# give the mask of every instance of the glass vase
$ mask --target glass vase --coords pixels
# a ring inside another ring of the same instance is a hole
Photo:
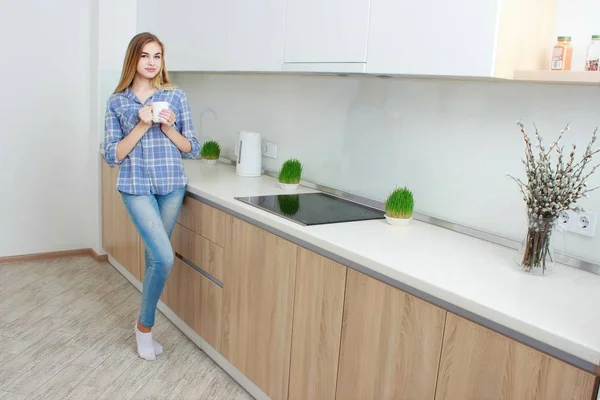
[[[558,248],[560,253],[564,253],[565,235],[565,231],[558,223],[558,217],[540,217],[528,215],[527,233],[518,252],[516,261],[520,270],[524,272],[536,275],[546,275],[554,271],[556,265],[555,256],[555,249]]]

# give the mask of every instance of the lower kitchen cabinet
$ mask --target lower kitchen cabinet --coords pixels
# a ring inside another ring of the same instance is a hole
[[[448,313],[438,380],[436,400],[478,400],[495,399],[518,400],[589,400],[594,399],[595,377],[583,371],[453,314]]]
[[[213,207],[199,201],[189,196],[185,196],[177,221],[180,224],[195,232],[210,241],[218,245],[223,247],[230,242],[230,234],[232,217],[226,213]]]
[[[435,388],[445,323],[446,311],[374,279],[353,270],[348,270],[342,331],[341,348],[336,399],[341,400],[386,400],[390,399],[423,400],[434,399]]]
[[[273,400],[287,399],[290,365],[293,309],[297,246],[290,242],[236,218],[233,220],[231,248],[227,249],[224,279],[222,354],[241,372]]]
[[[273,400],[295,399],[350,400],[389,399],[450,400],[592,400],[597,389],[598,377],[570,365],[317,254],[187,196],[172,238],[174,250],[201,269],[202,273],[177,257],[161,298],[174,313]],[[131,221],[116,187],[118,169],[102,164],[102,239],[104,249],[141,282],[144,277],[144,246]],[[219,284],[208,278],[205,273],[217,278]]]
[[[222,319],[222,311],[223,289],[197,271],[193,270],[188,266],[190,270],[191,292],[187,300],[189,302],[187,306],[192,308],[192,316],[190,324],[193,330],[215,349],[220,352],[222,347],[221,343],[222,337],[221,333]]]
[[[177,223],[174,228],[171,238],[174,251],[188,260],[219,281],[223,281],[224,250],[222,246],[217,245],[204,237]]]
[[[117,180],[119,172],[119,167],[112,168],[102,160],[102,165],[101,169],[102,181],[102,244],[104,249],[118,262],[130,272],[139,280],[143,280],[143,270],[144,262],[143,243],[134,225],[131,220],[119,193],[116,188]]]
[[[162,294],[161,299],[173,312],[187,324],[191,326],[191,317],[192,313],[188,311],[186,304],[190,304],[188,296],[191,291],[188,277],[191,267],[187,266],[184,262],[177,258],[176,257],[173,266],[170,272],[164,289]]]
[[[222,292],[222,288],[214,283],[190,266],[178,258],[176,258],[163,293],[162,299],[172,311],[214,348],[219,351],[221,347]]]
[[[300,247],[297,256],[291,360],[289,396],[290,400],[317,399],[322,400],[335,399],[345,288],[347,267]]]

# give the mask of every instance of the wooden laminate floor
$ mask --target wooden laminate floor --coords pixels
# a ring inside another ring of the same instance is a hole
[[[243,389],[158,311],[154,338],[164,344],[165,352],[152,362],[139,359],[135,348],[134,323],[139,309],[140,293],[119,273],[109,264],[96,262],[91,257],[81,256],[44,261],[17,263],[0,265],[0,399],[86,399],[252,399]]]

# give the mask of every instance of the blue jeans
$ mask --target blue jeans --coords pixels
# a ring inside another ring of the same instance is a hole
[[[145,245],[145,275],[143,283],[142,299],[139,320],[142,325],[149,327],[154,326],[157,304],[161,295],[174,262],[174,254],[170,240],[185,194],[185,188],[180,188],[166,195],[132,195],[120,192],[124,203],[137,230]]]

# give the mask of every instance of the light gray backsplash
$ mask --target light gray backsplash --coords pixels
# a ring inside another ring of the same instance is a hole
[[[215,139],[223,144],[225,156],[233,158],[233,149],[238,130],[260,131],[264,139],[278,144],[278,159],[263,158],[264,168],[275,170],[289,157],[298,157],[305,165],[305,179],[335,188],[383,201],[395,186],[407,185],[415,192],[417,211],[518,240],[525,234],[524,206],[517,187],[505,177],[507,171],[522,177],[523,169],[520,161],[525,147],[515,121],[522,118],[529,128],[534,121],[546,139],[553,139],[568,121],[572,127],[564,143],[576,142],[583,149],[595,126],[600,125],[600,88],[592,86],[567,86],[488,81],[455,81],[451,80],[258,74],[222,74],[176,73],[174,79],[188,94],[199,140]],[[568,234],[567,253],[595,262],[600,262],[600,232],[594,239]],[[600,190],[580,205],[600,212]],[[600,173],[590,183],[600,184]]]

